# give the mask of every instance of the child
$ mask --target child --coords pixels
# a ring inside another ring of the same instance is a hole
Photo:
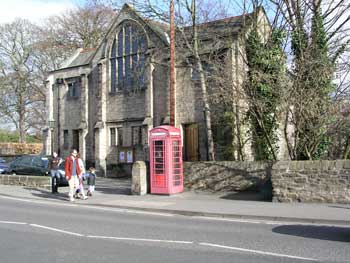
[[[83,174],[78,177],[79,179],[79,185],[77,186],[75,198],[81,198],[85,200],[89,197],[85,196],[84,190],[84,186],[83,181],[85,180],[84,177],[85,179],[85,174]]]
[[[96,171],[94,167],[90,167],[89,170],[87,182],[88,186],[88,190],[87,194],[88,196],[92,196],[92,194],[95,190],[95,183],[96,175]]]

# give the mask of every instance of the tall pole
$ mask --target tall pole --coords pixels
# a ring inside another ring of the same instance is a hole
[[[175,29],[174,16],[175,18],[174,11],[174,0],[170,0],[170,124],[171,126],[175,126]]]

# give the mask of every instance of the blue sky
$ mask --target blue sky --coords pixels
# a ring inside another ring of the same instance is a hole
[[[0,23],[7,23],[13,21],[17,17],[25,18],[33,22],[39,23],[43,19],[48,16],[60,13],[67,9],[73,8],[77,4],[84,2],[84,0],[0,0]]]

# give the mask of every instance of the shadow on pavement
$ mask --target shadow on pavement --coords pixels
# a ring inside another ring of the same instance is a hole
[[[46,190],[45,190],[37,188],[26,187],[23,189],[31,191],[31,194],[34,196],[42,198],[58,200],[67,200],[68,198],[67,194],[60,193],[56,193],[54,194],[50,192],[52,191]]]
[[[284,226],[279,226],[272,229],[274,233],[297,236],[316,239],[333,241],[346,242],[350,242],[350,227],[322,226],[300,225],[282,225]]]
[[[233,200],[252,201],[260,201],[271,202],[270,200],[266,200],[265,196],[260,192],[254,191],[244,191],[240,192],[235,192],[229,193],[220,197],[222,199]]]
[[[348,205],[347,207],[339,205],[331,205],[327,207],[342,209],[350,209],[350,208]]]
[[[126,195],[130,195],[131,193],[131,179],[126,177],[127,178],[108,178],[100,177],[96,179],[96,192],[99,192],[103,194],[109,194]]]
[[[131,195],[131,190],[130,188],[122,187],[115,187],[117,186],[110,187],[106,187],[96,186],[96,187],[95,191],[104,194],[124,195]]]

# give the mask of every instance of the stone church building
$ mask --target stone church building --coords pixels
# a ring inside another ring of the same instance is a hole
[[[169,123],[169,26],[141,17],[131,6],[125,5],[116,17],[102,42],[94,49],[79,49],[61,68],[50,73],[47,80],[48,127],[45,131],[45,149],[46,155],[56,151],[63,157],[67,156],[71,148],[75,148],[79,151],[87,166],[93,165],[104,174],[108,174],[122,164],[127,166],[138,160],[148,160],[148,131],[154,127]],[[186,64],[187,59],[177,44],[176,57],[176,84],[175,125],[181,129],[183,137],[183,155],[185,161],[207,160],[207,142],[201,89],[193,81],[195,70]],[[225,51],[228,58],[226,67],[231,70],[235,86],[241,86],[246,69],[241,54],[243,49],[242,40],[243,15],[230,18],[206,23],[207,28],[213,30],[210,36],[202,31],[204,41],[215,44],[218,36],[225,39]],[[264,32],[270,29],[265,13],[261,8],[258,13]],[[247,148],[247,156],[251,150]]]

